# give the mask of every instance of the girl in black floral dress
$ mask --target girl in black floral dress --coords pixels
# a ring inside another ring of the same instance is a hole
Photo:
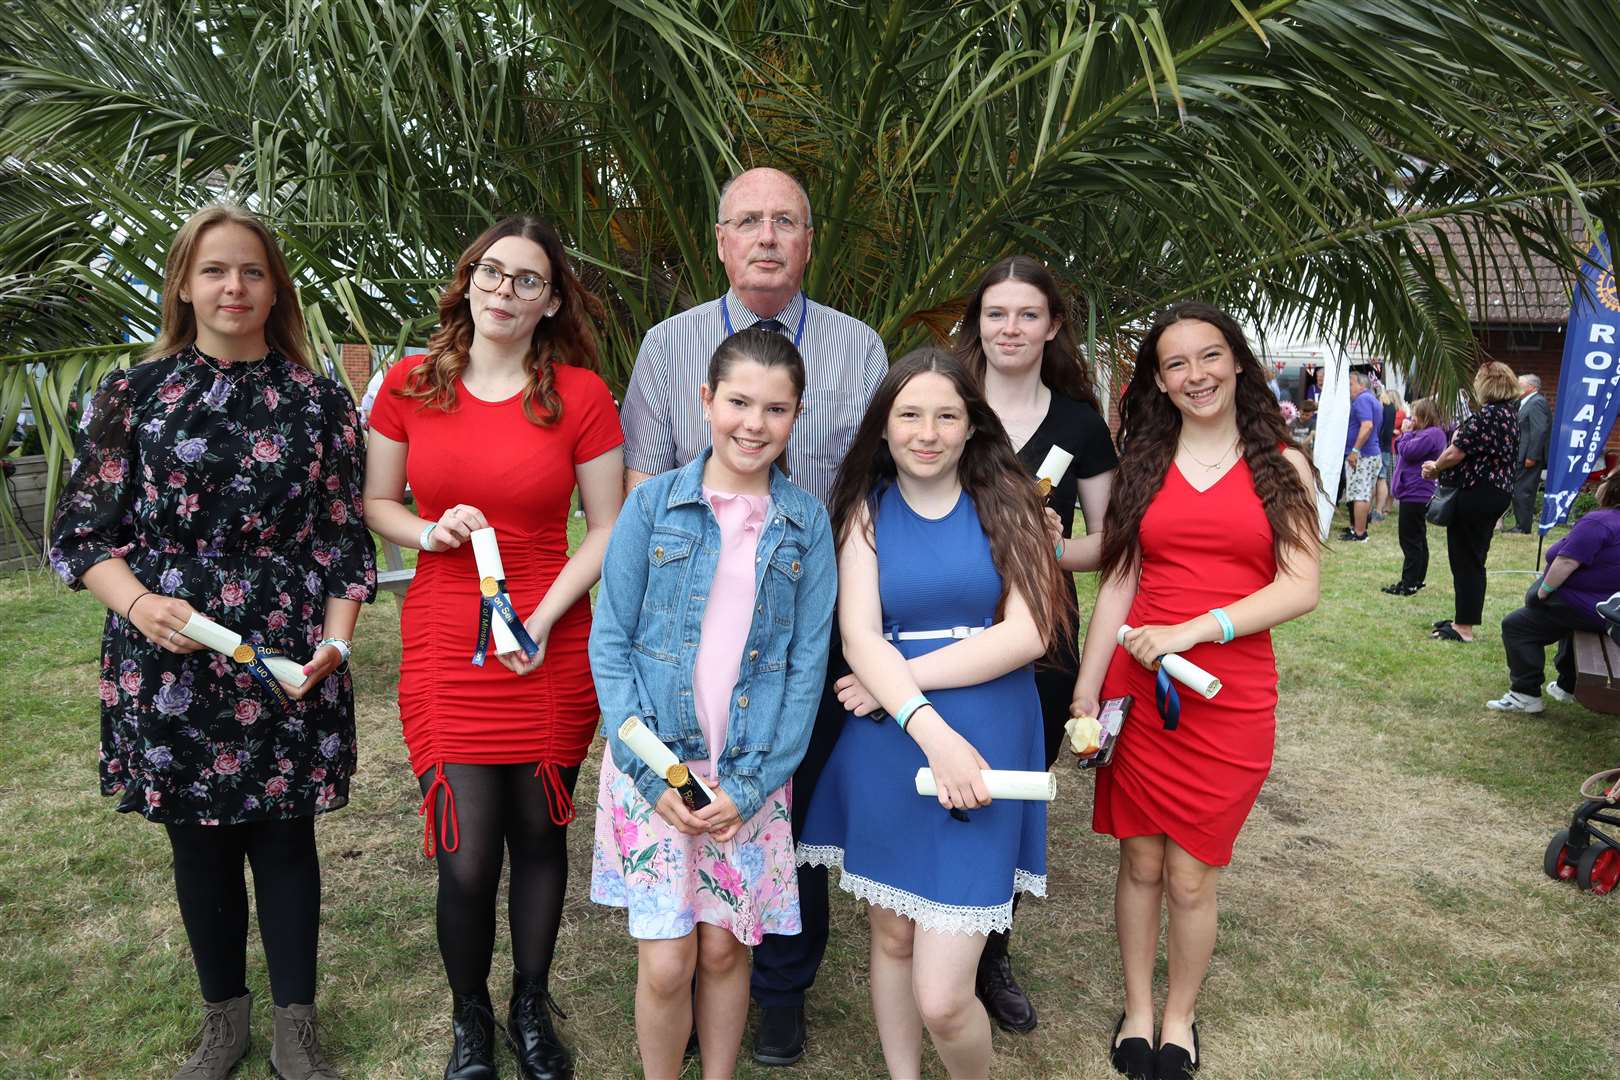
[[[283,257],[262,222],[233,207],[210,207],[193,216],[176,235],[165,268],[162,333],[145,362],[103,379],[83,420],[82,441],[53,526],[51,563],[70,586],[88,588],[109,610],[103,638],[101,784],[123,812],[136,811],[165,826],[173,848],[177,895],[206,1003],[202,1042],[175,1080],[223,1077],[247,1051],[250,1000],[245,984],[247,911],[244,859],[250,862],[275,1008],[272,1065],[283,1080],[338,1077],[318,1050],[313,1004],[320,887],[313,815],[345,805],[356,756],[352,687],[345,663],[360,604],[375,595],[374,551],[361,517],[362,439],[350,397],[339,385],[311,370],[303,320]],[[262,649],[277,650],[305,665],[301,688],[268,679],[180,634],[192,612],[203,613]]]

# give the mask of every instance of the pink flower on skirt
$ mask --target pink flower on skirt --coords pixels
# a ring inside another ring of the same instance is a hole
[[[639,835],[637,826],[622,806],[614,806],[613,811],[613,833],[621,859],[628,859],[631,855]]]
[[[712,875],[717,887],[723,891],[734,896],[740,895],[743,882],[741,874],[727,862],[722,861],[715,864]]]

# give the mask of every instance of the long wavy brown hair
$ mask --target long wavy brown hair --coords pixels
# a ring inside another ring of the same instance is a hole
[[[923,347],[909,353],[890,368],[866,410],[832,488],[828,503],[833,531],[840,545],[848,539],[865,506],[868,516],[864,538],[869,545],[875,543],[873,522],[879,498],[897,479],[897,466],[884,437],[890,413],[901,390],[916,376],[931,372],[949,379],[963,402],[973,433],[964,446],[957,468],[960,483],[974,502],[980,524],[989,539],[993,561],[1004,582],[996,616],[1003,616],[1009,591],[1014,585],[1025,599],[1049,647],[1059,622],[1066,583],[1048,543],[1043,500],[1023,469],[998,418],[986,402],[976,379],[950,354],[936,347]]]
[[[192,215],[179,229],[169,247],[165,265],[160,333],[144,355],[148,359],[168,356],[196,342],[197,322],[193,304],[180,298],[192,268],[197,245],[206,231],[224,224],[234,224],[255,233],[264,248],[267,268],[275,288],[275,302],[269,311],[264,330],[267,345],[277,353],[309,369],[316,371],[310,357],[306,324],[285,258],[268,227],[255,215],[234,205],[222,203],[205,207]]]
[[[1049,389],[1089,405],[1100,414],[1101,408],[1090,371],[1081,360],[1067,305],[1050,270],[1039,261],[1029,256],[1015,255],[997,262],[984,273],[968,300],[957,335],[955,357],[983,384],[987,363],[980,336],[979,323],[984,294],[990,287],[1011,280],[1033,285],[1043,293],[1051,316],[1058,324],[1057,333],[1044,346],[1041,364],[1041,380]]]
[[[1177,322],[1196,319],[1220,330],[1237,363],[1235,402],[1239,436],[1254,485],[1273,533],[1273,552],[1279,567],[1285,567],[1293,553],[1312,553],[1320,547],[1317,507],[1313,492],[1300,484],[1298,471],[1284,456],[1284,449],[1297,446],[1266,383],[1265,374],[1236,321],[1220,309],[1204,303],[1186,302],[1169,307],[1153,324],[1137,351],[1134,371],[1121,402],[1118,442],[1120,460],[1106,514],[1100,572],[1102,580],[1123,579],[1135,568],[1139,554],[1139,530],[1142,517],[1161,488],[1176,452],[1182,425],[1181,413],[1154,381],[1159,369],[1158,344],[1164,332]],[[1318,490],[1322,485],[1313,463],[1310,470]]]
[[[456,379],[467,366],[475,330],[467,298],[473,267],[498,240],[517,235],[538,244],[545,252],[550,270],[551,288],[560,304],[553,315],[538,319],[525,363],[529,375],[521,399],[526,418],[540,427],[555,425],[562,417],[563,403],[555,388],[555,363],[566,363],[595,371],[600,368],[596,329],[604,317],[603,303],[574,274],[557,233],[542,220],[529,216],[514,216],[497,223],[473,240],[458,258],[452,278],[438,301],[440,326],[429,339],[426,359],[412,370],[397,395],[422,401],[426,406],[449,411],[457,405]]]

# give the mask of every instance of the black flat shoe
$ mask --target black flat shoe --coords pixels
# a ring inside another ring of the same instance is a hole
[[[1193,1046],[1191,1052],[1179,1045],[1171,1043],[1161,1043],[1157,1051],[1156,1064],[1156,1080],[1192,1080],[1201,1064],[1197,1023],[1191,1025]]]
[[[762,1006],[752,1054],[754,1060],[762,1065],[777,1066],[792,1065],[804,1056],[807,1030],[803,1006]]]
[[[1137,1036],[1119,1040],[1125,1018],[1122,1011],[1109,1042],[1111,1064],[1114,1069],[1131,1080],[1157,1080],[1161,1074],[1157,1071],[1154,1048],[1149,1040]]]

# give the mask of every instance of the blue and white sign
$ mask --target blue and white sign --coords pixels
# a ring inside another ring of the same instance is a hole
[[[1566,335],[1552,430],[1549,442],[1545,498],[1538,527],[1543,535],[1567,517],[1573,501],[1589,474],[1604,462],[1603,451],[1620,404],[1620,296],[1617,292],[1613,260],[1606,234],[1600,234],[1576,283]]]

